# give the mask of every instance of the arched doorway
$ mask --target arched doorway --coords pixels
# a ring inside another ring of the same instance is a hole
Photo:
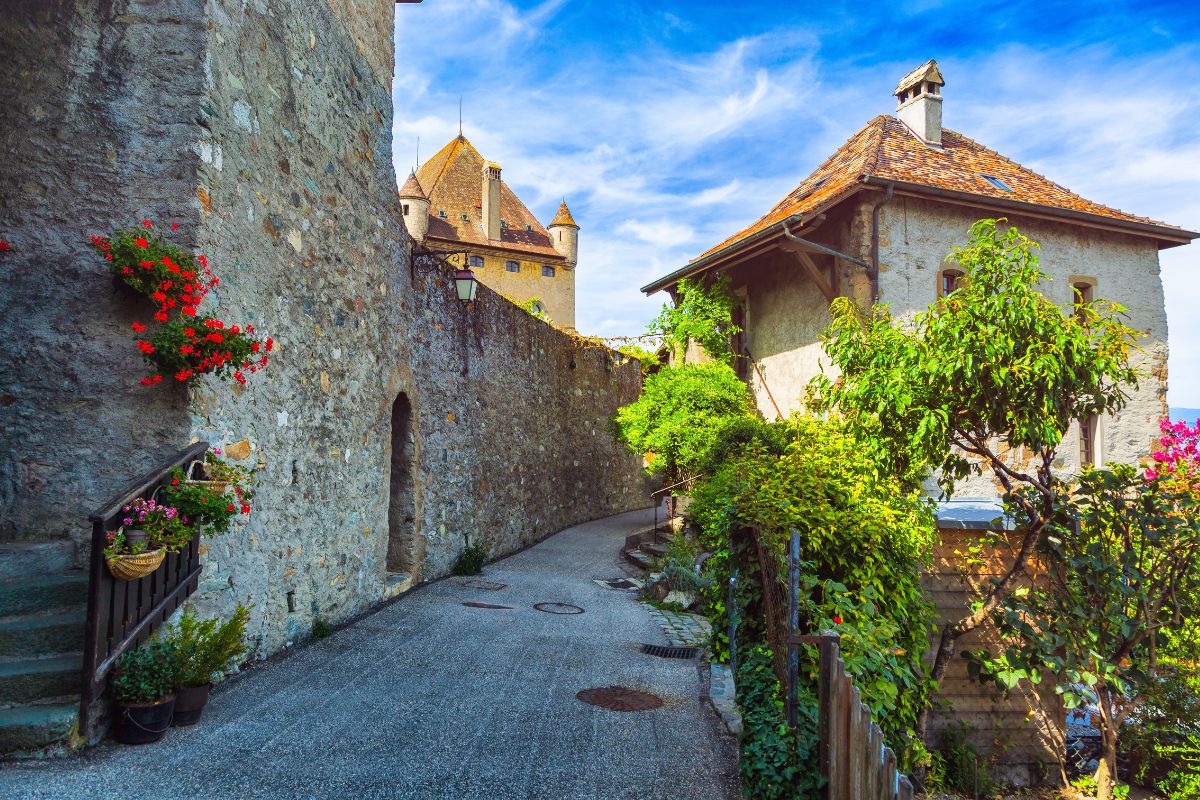
[[[390,486],[388,520],[388,545],[386,567],[389,573],[413,573],[415,558],[414,440],[411,422],[411,403],[405,393],[400,393],[393,404],[391,412],[391,441]]]

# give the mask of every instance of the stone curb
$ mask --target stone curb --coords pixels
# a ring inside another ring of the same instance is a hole
[[[733,676],[727,665],[709,662],[710,680],[709,700],[716,712],[720,715],[725,726],[729,733],[739,737],[743,729],[742,718],[736,704],[736,688]]]

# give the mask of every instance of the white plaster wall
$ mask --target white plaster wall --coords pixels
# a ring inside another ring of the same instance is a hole
[[[1127,324],[1145,334],[1133,363],[1145,373],[1137,389],[1130,388],[1130,402],[1119,414],[1102,418],[1096,438],[1098,460],[1136,463],[1148,454],[1160,420],[1167,412],[1166,397],[1167,325],[1157,246],[1148,239],[1013,215],[1009,220],[1039,245],[1040,268],[1050,276],[1041,291],[1067,309],[1072,302],[1071,280],[1084,277],[1095,279],[1095,298],[1115,301],[1129,309]],[[899,196],[881,211],[880,250],[880,302],[891,304],[893,314],[903,317],[924,309],[936,298],[939,274],[952,247],[964,244],[971,224],[986,215],[970,208]],[[1080,471],[1078,428],[1074,425],[1059,449],[1055,469],[1065,477]],[[960,484],[958,494],[993,494],[998,490],[987,474]]]

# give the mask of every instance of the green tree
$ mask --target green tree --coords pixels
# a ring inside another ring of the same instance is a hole
[[[619,409],[614,419],[617,437],[634,453],[647,456],[647,474],[663,473],[671,482],[691,476],[702,462],[716,432],[731,419],[751,416],[754,412],[748,388],[725,363],[714,362],[701,365],[686,365],[664,368],[646,379],[641,396],[634,402]]]
[[[740,332],[740,328],[732,323],[732,313],[737,301],[731,289],[729,275],[723,274],[707,281],[703,278],[683,279],[677,285],[675,303],[665,305],[659,315],[649,325],[649,334],[662,336],[665,343],[671,348],[673,359],[682,361],[690,341],[694,341],[714,360],[727,364],[731,363],[730,337]]]
[[[1192,492],[1176,493],[1163,480],[1147,479],[1133,466],[1110,464],[1108,469],[1085,470],[1072,494],[1059,497],[1038,549],[1047,577],[1007,593],[991,614],[1006,644],[996,656],[985,652],[965,653],[973,674],[1011,691],[1022,678],[1037,683],[1049,675],[1068,709],[1094,702],[1099,712],[1103,754],[1096,777],[1099,800],[1109,800],[1115,778],[1119,733],[1124,722],[1162,688],[1158,643],[1165,631],[1180,629],[1186,621],[1179,599],[1200,569],[1200,516]]]
[[[820,375],[812,387],[817,408],[839,408],[850,418],[871,419],[882,438],[894,442],[891,470],[901,475],[935,464],[943,491],[952,494],[955,482],[970,474],[989,470],[1029,520],[1012,568],[983,589],[968,616],[943,626],[930,674],[940,682],[959,638],[977,628],[996,610],[1027,568],[1058,501],[1051,472],[1056,450],[1072,422],[1121,409],[1128,399],[1124,389],[1139,377],[1129,360],[1137,333],[1122,322],[1123,308],[1105,301],[1095,301],[1065,312],[1037,289],[1048,277],[1038,268],[1037,245],[1001,220],[981,220],[972,226],[968,242],[949,256],[966,274],[961,286],[907,323],[893,319],[885,306],[876,306],[865,319],[848,298],[837,298],[832,305],[833,322],[825,338],[825,350],[841,375],[835,380]],[[927,711],[919,719],[918,732],[924,736]]]

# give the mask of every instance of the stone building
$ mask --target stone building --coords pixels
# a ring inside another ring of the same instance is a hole
[[[573,330],[575,323],[575,270],[578,258],[578,227],[564,200],[549,225],[544,227],[501,178],[501,166],[485,159],[461,133],[407,178],[399,193],[404,222],[412,239],[427,250],[448,253],[450,262],[471,269],[482,283],[517,302],[532,302],[533,310],[545,313],[555,325]]]
[[[258,468],[254,510],[223,537],[206,537],[196,605],[203,615],[252,604],[249,634],[256,656],[264,657],[309,636],[315,620],[336,624],[360,614],[407,586],[446,575],[466,543],[480,544],[495,558],[575,523],[650,504],[639,466],[605,431],[610,416],[640,392],[639,368],[529,316],[484,286],[473,304],[462,303],[444,267],[412,259],[391,155],[394,14],[423,11],[391,0],[155,0],[8,3],[0,30],[0,98],[7,109],[0,137],[0,237],[12,244],[0,257],[0,690],[0,752],[64,737],[75,720],[86,562],[92,545],[87,516],[131,481],[199,438],[223,447],[235,463]],[[141,224],[180,228],[169,236],[206,256],[222,282],[201,308],[256,327],[279,345],[272,363],[243,386],[214,379],[141,387],[144,366],[129,327],[147,316],[144,299],[121,288],[89,245],[89,236]],[[568,258],[547,244],[528,260],[565,267]],[[507,208],[501,191],[502,218],[522,225],[529,220]]]
[[[851,296],[864,310],[873,302],[886,303],[897,318],[921,311],[954,286],[960,274],[945,260],[952,247],[965,243],[970,225],[984,217],[1004,217],[1040,245],[1040,266],[1053,279],[1042,290],[1068,310],[1078,297],[1111,299],[1128,308],[1128,325],[1146,334],[1135,362],[1147,374],[1123,411],[1073,428],[1060,448],[1056,469],[1066,475],[1077,473],[1082,463],[1137,462],[1146,455],[1166,413],[1167,325],[1158,255],[1160,249],[1186,244],[1200,235],[1090,201],[942,125],[944,79],[933,60],[906,75],[896,88],[897,115],[873,118],[766,214],[674,272],[642,288],[647,293],[673,289],[682,278],[727,273],[741,302],[736,314],[743,331],[734,346],[746,357],[738,362],[763,415],[770,420],[801,410],[805,387],[821,369],[824,356],[819,337],[831,322],[829,304],[837,295]],[[942,687],[951,706],[936,713],[930,728],[935,733],[956,717],[976,725],[979,751],[1002,762],[1009,776],[1026,781],[1062,753],[1061,711],[1029,690],[1004,704],[968,681],[963,663],[956,658]],[[954,552],[962,537],[987,524],[956,520],[952,505],[942,514],[943,542],[926,582],[944,620],[966,615],[966,584],[979,585],[992,576],[985,571],[966,575]],[[996,498],[998,491],[987,474],[959,483],[959,495]],[[962,647],[986,643],[988,632],[982,631]]]

